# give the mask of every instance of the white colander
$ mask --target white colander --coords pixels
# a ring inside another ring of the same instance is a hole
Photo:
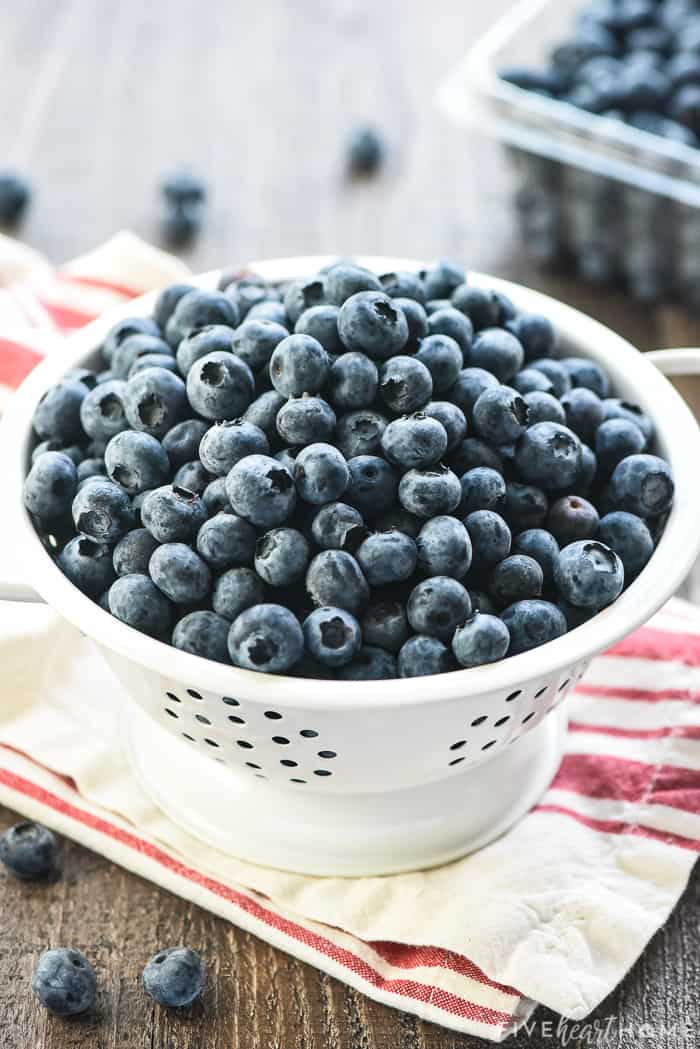
[[[566,722],[564,699],[593,657],[646,620],[677,589],[700,550],[700,431],[686,404],[651,362],[664,369],[664,353],[643,356],[619,336],[578,312],[533,291],[483,275],[470,274],[473,283],[502,289],[520,308],[546,313],[560,332],[562,353],[589,356],[605,365],[617,394],[641,405],[655,423],[660,452],[671,462],[676,482],[676,500],[660,545],[645,570],[615,604],[569,634],[538,649],[489,666],[426,678],[361,683],[308,680],[264,675],[203,660],[140,634],[111,617],[69,583],[44,550],[22,506],[21,490],[30,451],[32,414],[40,395],[69,368],[90,362],[107,328],[120,316],[151,311],[154,296],[146,296],[78,332],[30,375],[12,400],[0,430],[5,474],[3,512],[8,515],[16,561],[29,585],[0,585],[0,596],[48,602],[101,648],[131,697],[123,713],[125,745],[142,785],[169,816],[195,834],[227,852],[257,863],[320,875],[379,874],[425,867],[453,859],[499,835],[533,804],[545,789],[560,761]],[[255,262],[251,267],[273,282],[308,275],[329,260],[323,257]],[[362,263],[377,272],[420,267],[414,260],[367,258]],[[673,367],[700,373],[700,352],[668,358]],[[199,283],[214,287],[217,275],[208,273]]]

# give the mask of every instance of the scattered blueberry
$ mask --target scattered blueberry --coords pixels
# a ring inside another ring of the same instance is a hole
[[[158,1003],[166,1007],[181,1008],[191,1005],[201,994],[204,986],[204,968],[200,956],[188,947],[175,947],[160,952],[150,959],[143,970],[142,981],[146,994]]]
[[[0,861],[15,877],[25,880],[33,880],[47,877],[55,870],[57,857],[57,844],[56,839],[50,830],[38,824],[27,821],[12,826],[0,836]]]
[[[369,175],[375,173],[383,162],[385,151],[383,140],[377,131],[369,126],[360,126],[352,130],[347,143],[347,164],[351,173],[357,175]]]
[[[31,189],[27,180],[22,176],[13,172],[5,171],[0,174],[0,224],[10,227],[18,224],[26,211],[31,197]]]
[[[48,950],[41,955],[32,974],[32,990],[43,1006],[56,1016],[65,1017],[81,1014],[92,1008],[95,1000],[97,984],[94,971],[86,956],[74,948],[63,947]]]

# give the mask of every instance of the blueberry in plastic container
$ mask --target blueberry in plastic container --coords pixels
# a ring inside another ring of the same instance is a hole
[[[58,566],[67,578],[80,590],[89,597],[95,599],[111,585],[115,577],[110,547],[83,536],[76,536],[65,545],[58,558]]]
[[[100,543],[113,545],[134,527],[134,515],[130,500],[123,488],[104,478],[97,479],[77,493],[72,505],[72,514],[77,532]]]
[[[635,454],[622,459],[615,468],[610,480],[610,495],[616,508],[627,511],[643,518],[654,517],[664,513],[671,505],[674,493],[674,483],[668,463],[656,456],[647,454]]]
[[[222,663],[229,663],[227,640],[230,628],[230,621],[206,609],[187,613],[175,626],[172,636],[172,646],[183,651]]]
[[[53,1014],[60,1017],[68,1017],[83,1013],[92,1008],[95,1000],[97,984],[94,971],[89,961],[81,951],[68,947],[60,947],[46,951],[40,956],[32,976],[32,991],[46,1009]]]
[[[416,634],[406,641],[398,653],[398,675],[403,678],[425,676],[447,672],[455,668],[453,659],[450,650],[442,641],[435,637],[426,635]]]
[[[510,636],[507,626],[499,617],[477,610],[455,631],[452,641],[452,651],[460,666],[467,668],[493,663],[505,657],[510,644]]]
[[[458,579],[462,579],[470,569],[472,558],[472,546],[469,534],[463,523],[456,518],[448,515],[435,517],[424,524],[419,533],[416,542],[418,557],[418,566],[423,573],[429,576],[443,575]]]
[[[381,436],[381,448],[388,460],[398,466],[405,469],[430,467],[439,462],[447,449],[448,441],[447,433],[443,425],[434,418],[429,417],[423,411],[393,420],[387,425]]]
[[[49,521],[57,519],[70,510],[77,486],[77,473],[75,464],[68,455],[57,451],[47,451],[40,455],[33,464],[23,484],[23,502],[27,510],[41,521]]]
[[[324,607],[313,610],[304,620],[303,631],[306,648],[313,658],[324,666],[336,668],[351,662],[359,653],[362,643],[362,634],[357,619],[346,610],[338,607]]]
[[[233,510],[239,515],[258,527],[267,528],[282,524],[289,518],[296,504],[296,494],[293,477],[289,471],[275,459],[264,455],[248,456],[236,463],[226,478],[226,490]]]
[[[56,839],[50,830],[34,822],[24,821],[11,827],[0,836],[0,861],[11,874],[23,880],[35,880],[45,878],[55,870],[56,866],[58,848]]]
[[[341,340],[348,350],[366,353],[370,357],[383,360],[400,353],[408,341],[408,326],[405,316],[389,297],[381,292],[364,291],[353,295],[342,304],[338,320],[338,329]]]
[[[468,592],[463,585],[456,580],[446,576],[435,576],[418,583],[411,592],[407,605],[407,614],[410,625],[416,633],[437,637],[442,640],[450,640],[456,628],[466,620],[472,611]]]
[[[380,451],[382,435],[387,425],[387,417],[372,409],[363,409],[342,415],[338,420],[335,435],[335,442],[339,449],[348,460],[358,456],[375,455]]]
[[[600,609],[614,601],[621,593],[624,583],[624,570],[622,562],[616,553],[600,541],[584,540],[572,543],[562,549],[555,565],[554,578],[558,591],[565,600],[574,606]]]
[[[212,598],[212,606],[215,612],[232,622],[246,609],[263,601],[265,596],[265,589],[262,581],[255,571],[248,567],[234,567],[224,572],[215,580]]]
[[[511,532],[506,522],[501,515],[491,510],[477,510],[467,515],[464,521],[472,546],[472,557],[474,566],[493,565],[507,557],[510,552],[512,539]]]
[[[116,483],[120,485],[132,496],[159,486],[167,481],[170,470],[170,464],[167,454],[159,441],[151,435],[141,432],[127,430],[116,434],[109,442],[105,451],[105,463],[108,476]]]
[[[417,543],[409,536],[399,531],[378,532],[368,536],[356,551],[355,556],[370,586],[380,586],[402,582],[413,575],[417,561]]]
[[[350,680],[359,681],[388,679],[397,677],[397,664],[395,656],[390,652],[375,646],[363,645],[355,658],[349,663],[336,670],[336,677],[340,680]]]
[[[371,602],[362,613],[361,622],[362,637],[365,644],[396,653],[408,638],[409,630],[405,607],[401,601],[381,598]]]
[[[398,497],[401,504],[405,509],[419,517],[428,518],[451,513],[457,509],[461,500],[462,491],[460,481],[448,467],[437,466],[429,469],[411,469],[402,476],[398,488]]]
[[[188,947],[175,947],[158,953],[149,960],[142,973],[142,985],[147,995],[161,1005],[173,1008],[182,1008],[190,1005],[201,995],[204,984],[204,968],[200,956]]]
[[[347,551],[328,549],[320,552],[311,560],[306,577],[306,589],[316,606],[337,606],[357,614],[369,599],[370,593],[367,581],[356,559]]]
[[[158,547],[154,552],[149,563],[149,572],[152,580],[165,596],[177,604],[188,605],[198,603],[207,597],[211,588],[211,572],[205,561],[184,542],[168,542]]]
[[[259,538],[256,545],[254,564],[256,572],[265,583],[276,587],[287,586],[295,582],[304,575],[309,561],[310,553],[309,546],[303,534],[294,528],[281,527],[269,531]]]
[[[647,564],[654,550],[654,540],[645,521],[636,515],[623,511],[614,511],[602,517],[599,523],[597,538],[617,554],[623,564],[626,580],[634,576]]]
[[[207,519],[207,511],[198,495],[193,491],[174,485],[166,485],[148,492],[141,507],[141,519],[144,526],[159,543],[189,542],[194,539],[200,528]]]
[[[304,639],[301,627],[296,617],[283,605],[262,603],[248,608],[237,617],[231,627],[228,640],[230,658],[234,665],[255,671],[273,673],[285,673],[301,660],[304,648]]]
[[[550,602],[538,599],[527,599],[513,604],[502,612],[501,618],[508,630],[510,637],[509,655],[515,655],[532,649],[564,635],[567,630],[567,622],[561,610]]]
[[[305,445],[318,442],[328,442],[332,438],[337,422],[335,413],[326,400],[318,396],[306,395],[289,399],[278,412],[276,422],[277,430],[280,437],[290,445]]]

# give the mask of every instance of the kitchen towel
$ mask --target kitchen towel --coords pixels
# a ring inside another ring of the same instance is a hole
[[[264,869],[227,857],[195,840],[165,818],[144,795],[115,741],[125,694],[95,646],[44,606],[0,604],[0,802],[81,842],[126,867],[215,912],[384,1003],[454,1029],[500,1042],[518,1028],[540,1002],[572,1019],[583,1019],[620,981],[681,896],[700,848],[700,610],[674,599],[647,625],[594,661],[568,702],[570,722],[565,758],[548,792],[528,815],[498,841],[461,860],[433,870],[380,878],[311,878]],[[94,282],[83,259],[75,281],[42,272],[40,293],[30,286],[10,289],[12,301],[36,299],[49,316],[40,352],[60,352],[61,334],[97,308],[81,296],[107,293],[121,303],[130,291],[180,278],[183,268],[126,234],[88,257],[99,273]],[[32,345],[15,323],[12,340],[15,346]],[[0,378],[2,382],[3,314],[0,308]]]

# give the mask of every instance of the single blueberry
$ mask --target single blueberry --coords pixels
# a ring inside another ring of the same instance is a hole
[[[90,484],[77,493],[72,505],[72,514],[77,532],[99,543],[111,545],[115,543],[134,526],[134,515],[129,497],[122,487],[106,479],[97,478]]]
[[[174,425],[164,436],[161,443],[163,448],[167,454],[172,468],[176,470],[181,466],[196,459],[198,455],[200,442],[202,438],[209,428],[209,424],[202,420],[194,419],[188,419]]]
[[[403,532],[395,531],[379,532],[370,535],[358,548],[355,555],[366,578],[371,586],[379,586],[401,582],[411,577],[415,569],[417,560],[417,549],[415,541]]]
[[[524,350],[525,358],[527,362],[552,356],[556,348],[557,342],[556,332],[550,320],[541,314],[529,312],[522,312],[506,324],[509,331],[518,339]]]
[[[646,445],[646,439],[637,424],[628,419],[620,418],[611,418],[601,423],[596,431],[595,436],[595,452],[602,476],[608,478],[620,461],[628,456],[642,453]]]
[[[180,298],[166,326],[166,338],[172,347],[177,348],[183,339],[200,329],[213,325],[223,325],[230,328],[237,328],[240,318],[239,310],[226,295],[220,292],[197,289]]]
[[[65,446],[84,439],[84,433],[81,421],[81,406],[89,391],[83,383],[74,379],[64,379],[54,385],[42,395],[33,414],[32,421],[33,427],[39,438],[45,439],[60,440]]]
[[[596,537],[617,554],[623,564],[626,582],[633,577],[647,564],[654,550],[654,541],[647,525],[640,517],[624,511],[614,511],[601,517]]]
[[[422,519],[411,513],[398,504],[394,504],[390,509],[376,518],[375,524],[378,529],[384,531],[395,529],[401,531],[415,539],[416,539],[424,523]]]
[[[465,359],[469,357],[474,333],[473,325],[467,316],[452,306],[447,306],[431,313],[428,319],[428,328],[429,336],[440,335],[451,339],[456,342]]]
[[[615,398],[608,398],[603,401],[604,415],[604,421],[615,418],[622,418],[632,422],[639,427],[648,444],[653,436],[653,425],[650,419],[638,405]]]
[[[565,426],[556,423],[542,422],[529,427],[519,440],[516,451],[515,462],[522,480],[548,490],[564,489],[574,483],[577,477],[581,461],[581,442],[577,435]]]
[[[224,572],[216,579],[212,597],[212,606],[215,612],[230,621],[235,620],[245,609],[263,602],[265,597],[265,590],[263,582],[251,568],[245,567],[235,567]]]
[[[381,450],[381,437],[387,425],[387,419],[379,412],[369,409],[365,409],[342,415],[338,421],[335,436],[335,443],[339,449],[348,460],[358,456],[375,455]]]
[[[572,543],[562,549],[555,565],[554,578],[558,591],[567,602],[578,607],[602,608],[614,601],[622,591],[624,583],[624,570],[622,562],[616,553],[600,541],[584,540]]]
[[[32,974],[32,991],[46,1009],[57,1016],[66,1017],[83,1013],[92,1008],[96,995],[97,983],[94,971],[90,963],[83,953],[75,949],[66,946],[45,951],[40,957]]]
[[[461,483],[462,492],[461,509],[462,513],[467,514],[477,510],[485,509],[489,510],[496,509],[503,503],[506,491],[506,484],[501,473],[488,467],[476,467],[462,474]]]
[[[627,511],[643,518],[658,516],[668,510],[672,503],[674,494],[674,482],[670,468],[665,461],[656,456],[647,454],[636,454],[627,457],[620,461],[613,471],[610,482],[610,495],[616,509]]]
[[[413,300],[422,305],[425,301],[425,292],[423,284],[419,276],[411,271],[393,271],[380,275],[379,280],[384,292],[393,299],[402,298]]]
[[[514,534],[533,528],[539,528],[544,524],[548,510],[548,500],[542,489],[535,486],[525,485],[515,482],[507,482],[505,499],[502,510],[503,514]]]
[[[361,514],[357,509],[341,502],[332,502],[323,506],[313,518],[311,529],[313,540],[320,549],[347,549],[352,553],[368,534]]]
[[[275,604],[256,604],[242,612],[231,625],[228,643],[230,656],[234,665],[255,671],[271,673],[285,673],[301,660],[304,648],[304,639],[301,626],[295,616],[285,607]]]
[[[252,525],[247,521],[232,513],[217,513],[202,524],[197,535],[196,544],[197,551],[216,572],[238,565],[252,565],[255,553],[256,533]]]
[[[278,412],[276,422],[278,434],[283,440],[292,445],[305,445],[317,442],[326,442],[330,440],[336,427],[336,416],[329,404],[321,397],[304,395],[290,399]]]
[[[425,308],[421,303],[409,298],[397,297],[392,300],[395,306],[399,308],[404,315],[408,326],[408,340],[405,348],[409,352],[416,348],[428,333],[428,316]]]
[[[480,396],[486,389],[498,386],[498,380],[489,372],[482,368],[475,368],[469,367],[461,370],[454,384],[448,392],[448,399],[461,409],[467,419],[471,419],[474,407]]]
[[[342,496],[349,484],[350,472],[342,453],[331,444],[315,443],[303,448],[296,457],[294,465],[294,475],[297,493],[305,502],[317,505],[336,501]]]
[[[126,380],[129,376],[133,367],[137,362],[145,357],[162,356],[172,356],[172,351],[169,345],[162,338],[143,333],[128,336],[115,349],[111,364],[112,379],[121,380]]]
[[[454,664],[450,650],[442,641],[435,637],[426,635],[416,634],[404,643],[398,654],[398,675],[403,678],[433,675],[443,673],[454,669]]]
[[[339,308],[351,297],[359,292],[370,291],[382,292],[383,288],[380,280],[374,273],[352,262],[341,262],[332,266],[326,277],[326,293],[329,302]]]
[[[322,551],[314,557],[309,566],[306,577],[306,589],[317,606],[335,606],[343,608],[355,614],[366,604],[369,598],[369,585],[356,559],[346,551],[334,549],[328,549]]]
[[[473,419],[474,427],[478,434],[488,442],[498,445],[506,445],[515,441],[523,434],[528,422],[528,413],[527,404],[519,393],[510,387],[497,385],[485,389],[473,407]]]
[[[143,987],[148,996],[163,1006],[178,1008],[189,1006],[201,995],[204,983],[204,968],[200,957],[194,950],[184,947],[175,947],[160,952],[150,959],[143,971],[142,978]]]
[[[353,295],[342,304],[338,319],[338,328],[341,341],[348,350],[362,352],[373,358],[386,359],[400,353],[408,341],[408,324],[403,313],[388,296],[380,292],[370,291],[362,291]]]
[[[367,518],[376,517],[391,508],[395,503],[399,486],[397,474],[390,464],[380,457],[371,455],[359,455],[349,459],[347,463],[350,475],[349,483],[345,493],[345,501],[356,508]]]
[[[469,318],[475,331],[481,330],[493,327],[499,323],[500,315],[500,309],[498,301],[492,291],[473,286],[466,283],[461,283],[451,292],[452,305]]]
[[[189,542],[194,539],[200,528],[207,519],[207,512],[200,498],[193,491],[174,485],[166,485],[148,492],[141,507],[141,518],[143,525],[159,543]]]
[[[423,281],[426,299],[446,299],[450,297],[458,286],[465,282],[465,272],[462,265],[450,259],[444,258],[436,261],[419,273]]]
[[[514,538],[512,548],[514,553],[527,555],[537,561],[543,572],[544,586],[550,586],[553,580],[554,566],[560,551],[559,543],[549,531],[539,528],[532,528],[521,532]]]
[[[136,374],[128,382],[122,396],[124,412],[132,429],[145,432],[160,439],[182,418],[187,408],[187,399],[185,385],[180,377],[163,368],[149,368]]]
[[[211,611],[202,610],[189,613],[179,620],[173,631],[171,643],[174,647],[201,657],[224,663],[229,663],[227,639],[230,627],[229,620]]]
[[[311,656],[324,666],[334,668],[342,666],[352,661],[359,652],[362,644],[362,635],[356,618],[346,610],[338,607],[322,607],[316,609],[304,620],[303,631],[306,647]]]
[[[178,370],[175,357],[161,353],[148,353],[138,357],[129,370],[127,378],[130,379],[140,372],[152,368],[163,368],[174,373]]]
[[[293,477],[289,471],[275,459],[262,455],[246,456],[235,465],[226,478],[226,489],[232,508],[236,513],[258,527],[267,528],[282,524],[292,515],[296,500],[296,495]]]
[[[319,276],[292,281],[285,287],[283,299],[285,310],[291,324],[295,325],[302,314],[308,309],[326,303],[326,296],[325,277]]]
[[[523,366],[524,358],[524,353],[522,345],[516,337],[506,330],[498,328],[488,328],[480,331],[472,343],[469,358],[471,365],[482,368],[495,375],[499,382],[507,384]]]
[[[36,823],[25,821],[12,826],[0,836],[0,861],[15,877],[25,880],[33,880],[47,877],[55,870],[58,850],[56,839],[50,830]]]
[[[465,473],[474,468],[484,466],[503,474],[504,467],[503,458],[496,450],[479,438],[473,437],[468,437],[460,442],[452,452],[448,460],[448,465],[460,477]]]
[[[195,362],[187,375],[187,396],[191,405],[195,412],[205,418],[214,421],[239,418],[253,400],[254,392],[254,379],[248,366],[238,357],[233,354],[217,351],[206,355]]]
[[[147,575],[150,557],[158,545],[157,540],[144,528],[136,528],[122,536],[116,545],[113,552],[113,566],[118,577],[135,574]]]
[[[450,641],[456,628],[466,620],[472,611],[468,593],[464,586],[456,580],[445,576],[434,576],[419,583],[412,591],[408,599],[407,614],[410,625],[416,633],[429,635],[445,641]]]
[[[182,464],[175,473],[173,479],[173,485],[187,490],[201,496],[213,479],[213,475],[208,472],[201,461],[196,459],[190,462]]]
[[[462,579],[470,569],[472,558],[472,546],[468,531],[459,520],[450,516],[444,515],[435,517],[424,524],[417,538],[418,565],[422,572],[429,576],[449,576],[456,579]]]
[[[58,451],[48,451],[38,456],[24,482],[23,489],[23,502],[26,509],[42,521],[49,521],[57,519],[70,510],[77,486],[77,473],[75,464],[68,455]]]
[[[282,527],[270,530],[258,539],[255,550],[254,567],[261,579],[268,584],[277,587],[288,586],[295,582],[305,573],[310,557],[309,545],[301,532],[293,528]]]
[[[550,422],[565,424],[566,420],[566,413],[560,401],[554,396],[543,391],[533,390],[523,395],[528,411],[528,424],[532,426],[541,422]]]
[[[196,330],[190,335],[182,339],[177,347],[176,358],[178,369],[181,375],[185,380],[194,363],[204,357],[215,352],[229,353],[233,352],[235,332],[231,327],[220,325],[212,325]]]
[[[510,643],[510,636],[507,626],[499,617],[477,610],[455,631],[452,641],[452,650],[456,659],[462,667],[469,668],[495,662],[506,656]]]
[[[117,349],[125,340],[133,335],[142,334],[160,338],[162,333],[160,328],[154,319],[143,317],[129,317],[116,322],[109,330],[102,345],[102,355],[107,364],[111,364],[113,356]]]
[[[394,412],[403,414],[415,411],[423,407],[431,398],[433,390],[433,381],[429,369],[418,358],[399,355],[393,357],[382,366],[380,374],[379,393],[383,401]]]
[[[77,467],[77,480],[79,485],[84,481],[90,478],[106,478],[106,470],[103,458],[92,458],[83,460]]]
[[[542,591],[543,581],[543,573],[539,563],[529,556],[521,554],[513,554],[498,562],[492,570],[489,592],[498,607],[502,608],[518,601],[539,597]]]
[[[312,337],[320,343],[329,355],[339,355],[343,353],[344,349],[338,333],[338,323],[339,307],[331,304],[324,304],[309,308],[302,313],[297,320],[294,327],[295,333]],[[328,281],[328,290],[330,295],[330,275]]]
[[[211,572],[205,561],[187,545],[181,542],[168,542],[158,547],[154,552],[149,563],[149,573],[153,581],[165,596],[177,604],[192,605],[204,600],[209,594],[211,587]]]
[[[529,362],[528,366],[544,374],[552,384],[554,394],[558,399],[571,389],[572,385],[570,374],[564,366],[561,361],[547,358],[537,358]]]
[[[128,428],[129,424],[125,414],[123,400],[127,384],[120,380],[111,380],[97,386],[87,394],[80,406],[80,416],[83,429],[88,436],[94,439],[107,442],[117,433]]]
[[[280,324],[265,319],[248,319],[235,330],[232,339],[232,351],[244,361],[253,372],[258,372],[268,364],[277,346],[290,336],[288,330]]]
[[[603,405],[596,393],[585,387],[581,386],[574,388],[562,396],[561,400],[566,416],[566,425],[586,443],[592,443],[595,434],[603,419]]]
[[[445,430],[447,437],[446,453],[450,453],[454,451],[467,435],[467,422],[463,411],[455,404],[449,401],[431,401],[422,409],[423,414],[439,422]]]
[[[591,538],[596,534],[599,522],[599,516],[595,507],[585,499],[576,495],[568,495],[558,499],[550,506],[547,518],[547,527],[560,545],[564,546],[576,540]]]
[[[128,430],[117,434],[110,440],[105,451],[105,464],[108,476],[116,483],[120,485],[132,496],[159,486],[167,481],[170,471],[170,463],[166,452],[156,438],[146,433]]]
[[[425,468],[433,466],[440,461],[447,449],[447,434],[442,424],[434,418],[429,417],[421,411],[408,416],[404,416],[389,423],[381,435],[381,446],[387,460],[404,469]]]
[[[563,359],[559,362],[566,371],[573,387],[582,387],[591,390],[601,399],[609,397],[609,380],[607,375],[600,365],[587,358],[569,357]]]
[[[349,135],[346,147],[347,167],[353,175],[369,175],[374,173],[381,165],[384,159],[385,149],[383,140],[379,133],[372,127],[362,125],[353,129]]]
[[[361,627],[363,643],[367,645],[377,647],[395,653],[399,650],[407,639],[409,631],[408,622],[404,605],[398,600],[377,599],[371,602],[364,611],[361,620]]]
[[[459,478],[448,468],[444,466],[425,470],[412,469],[406,472],[401,479],[398,488],[398,498],[402,506],[411,513],[423,518],[431,518],[438,515],[451,514],[459,505],[462,493]]]
[[[263,430],[269,442],[275,442],[278,438],[276,421],[278,412],[286,402],[284,398],[274,390],[267,390],[250,403],[242,418]]]
[[[416,355],[416,360],[420,361],[429,370],[432,380],[432,388],[437,393],[443,393],[453,387],[463,366],[463,357],[462,350],[455,339],[445,334],[434,333],[423,339]],[[466,319],[454,311],[466,324]]]
[[[184,283],[177,283],[165,287],[157,296],[153,311],[154,319],[159,328],[164,331],[166,327],[167,323],[181,298],[191,291],[196,290],[194,286]]]
[[[515,655],[530,650],[564,635],[567,630],[566,619],[558,607],[550,602],[537,599],[530,599],[515,603],[503,611],[501,618],[509,632],[510,640],[508,655]]]
[[[202,437],[199,447],[199,456],[203,465],[207,471],[215,476],[226,476],[236,463],[246,456],[256,454],[268,454],[269,445],[266,435],[259,427],[242,419],[237,419],[214,424]]]
[[[275,389],[285,397],[296,397],[306,393],[313,394],[318,393],[327,381],[330,365],[328,354],[319,341],[308,335],[294,334],[282,339],[273,351],[270,361],[270,378]]]
[[[341,354],[333,363],[330,369],[328,395],[335,408],[346,410],[360,409],[370,407],[376,398],[379,382],[379,376],[376,364],[366,354],[354,352]]]
[[[208,515],[212,517],[218,513],[231,514],[233,513],[226,490],[226,478],[220,477],[210,482],[201,494],[202,501],[206,507]]]
[[[472,562],[475,568],[494,564],[501,561],[509,555],[511,546],[511,532],[505,520],[497,513],[491,510],[478,510],[469,514],[463,521],[469,535],[472,546]]]
[[[88,596],[95,599],[110,586],[115,577],[110,546],[103,545],[83,536],[76,536],[65,545],[58,558],[58,566],[67,578],[79,589]]]

